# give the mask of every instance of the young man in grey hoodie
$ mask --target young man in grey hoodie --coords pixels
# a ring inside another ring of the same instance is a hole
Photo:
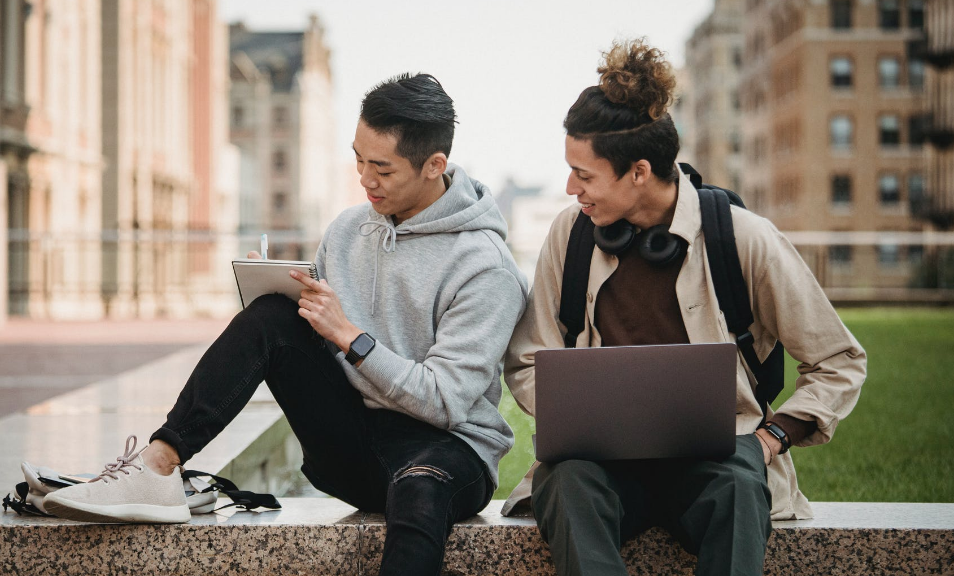
[[[164,424],[140,453],[132,446],[94,482],[57,491],[44,502],[48,510],[59,516],[88,521],[183,522],[190,518],[178,466],[203,448],[242,410],[260,381],[266,381],[303,448],[303,473],[316,487],[365,511],[384,511],[388,525],[381,574],[438,574],[451,524],[476,513],[488,503],[496,486],[498,462],[513,444],[513,434],[499,412],[501,360],[513,329],[526,305],[527,284],[505,245],[506,224],[487,189],[448,161],[456,121],[452,102],[434,77],[401,75],[379,85],[365,95],[353,145],[358,171],[370,202],[344,211],[327,229],[315,259],[321,282],[294,274],[304,288],[297,303],[281,295],[261,296],[240,313],[201,359]]]

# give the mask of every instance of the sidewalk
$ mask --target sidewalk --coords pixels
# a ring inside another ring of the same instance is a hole
[[[0,417],[19,411],[52,397],[129,370],[196,344],[211,342],[227,325],[228,319],[125,321],[59,322],[12,319],[0,328]]]
[[[63,472],[96,472],[122,452],[126,435],[137,434],[140,448],[148,442],[149,435],[161,425],[191,371],[215,336],[224,328],[226,321],[162,321],[117,323],[40,323],[12,322],[0,332],[0,380],[0,406],[7,415],[0,414],[0,437],[5,440],[0,456],[0,489],[5,493],[22,479],[20,461],[49,466]],[[278,422],[282,414],[264,385],[231,427],[189,463],[194,468],[217,472],[238,457]],[[56,386],[47,386],[50,398],[12,411],[11,390],[27,390],[38,382],[53,382]]]

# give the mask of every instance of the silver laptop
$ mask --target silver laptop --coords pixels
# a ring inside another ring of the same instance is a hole
[[[736,381],[737,346],[731,343],[713,343],[540,350],[535,354],[536,435],[535,446],[537,459],[546,463],[570,459],[605,460],[687,457],[718,458],[730,455],[735,451]]]

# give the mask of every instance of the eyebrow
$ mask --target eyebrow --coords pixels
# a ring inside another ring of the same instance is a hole
[[[392,162],[382,160],[378,160],[366,159],[367,162],[378,166],[384,167],[388,167],[392,166]],[[352,148],[356,155],[360,157],[361,155],[355,148],[352,143]]]

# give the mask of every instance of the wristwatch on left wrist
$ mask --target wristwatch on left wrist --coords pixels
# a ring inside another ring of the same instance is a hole
[[[376,345],[376,340],[366,333],[362,333],[356,337],[352,343],[345,357],[350,364],[354,365],[367,357]]]
[[[778,440],[781,444],[781,448],[778,454],[783,454],[787,452],[791,446],[791,443],[788,434],[779,426],[773,422],[769,421],[762,426],[766,431]]]

